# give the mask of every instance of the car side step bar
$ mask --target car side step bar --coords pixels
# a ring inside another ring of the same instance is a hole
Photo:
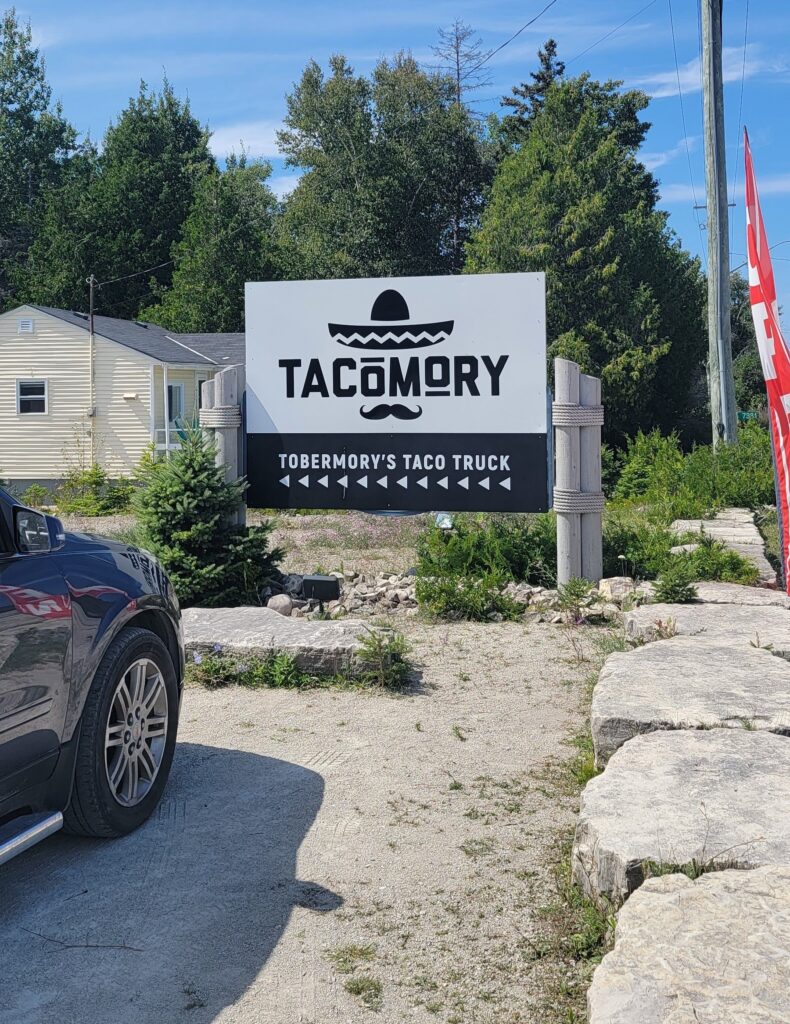
[[[28,814],[13,819],[0,827],[0,865],[4,864],[61,829],[64,823],[62,812],[42,812],[34,814]]]

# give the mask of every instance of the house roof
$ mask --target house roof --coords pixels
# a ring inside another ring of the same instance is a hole
[[[245,359],[245,334],[180,334],[167,331],[159,325],[96,315],[93,320],[95,333],[160,362],[170,364],[203,365],[207,366],[243,364]],[[33,304],[33,308],[83,329],[88,330],[88,314]]]

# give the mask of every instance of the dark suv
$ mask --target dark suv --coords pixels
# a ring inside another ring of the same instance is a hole
[[[166,783],[175,747],[184,663],[179,606],[169,580],[155,559],[136,547],[86,535],[66,534],[58,520],[26,508],[0,489],[0,864],[64,826],[71,832],[100,837],[120,836],[141,825],[156,807]]]

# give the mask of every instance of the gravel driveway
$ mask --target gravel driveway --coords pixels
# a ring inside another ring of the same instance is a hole
[[[329,1024],[367,1020],[499,1024],[545,1020],[539,1009],[546,966],[530,952],[542,926],[537,908],[546,891],[549,853],[555,832],[572,828],[577,800],[559,795],[544,781],[547,759],[571,756],[564,742],[582,725],[581,679],[590,667],[578,664],[566,630],[548,625],[426,625],[414,622],[406,626],[423,677],[413,692],[403,696],[337,691],[186,691],[175,767],[159,813],[145,828],[121,841],[100,843],[57,836],[0,871],[0,1024],[236,1024]]]

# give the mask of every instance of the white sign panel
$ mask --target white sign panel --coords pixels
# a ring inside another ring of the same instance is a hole
[[[248,474],[253,502],[275,507],[442,508],[494,508],[534,510],[546,507],[546,418],[545,285],[542,273],[247,284],[246,297]],[[386,476],[386,486],[370,486]]]

